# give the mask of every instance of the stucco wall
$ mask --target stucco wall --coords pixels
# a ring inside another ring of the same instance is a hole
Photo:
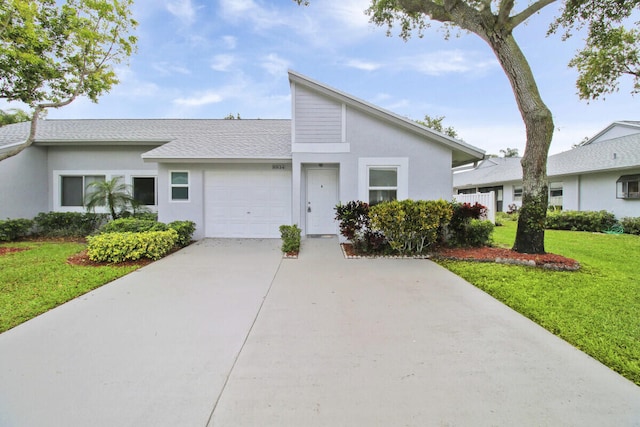
[[[47,171],[47,152],[46,148],[31,146],[14,157],[0,161],[0,219],[13,218],[34,218],[39,212],[48,211],[48,191],[49,187]]]
[[[581,175],[580,180],[580,210],[606,210],[615,214],[617,218],[628,217],[640,217],[640,199],[628,200],[616,198],[616,181],[622,175],[631,175],[640,174],[640,169],[619,172],[611,172],[596,174]]]
[[[159,206],[158,217],[159,221],[167,223],[177,220],[189,220],[196,223],[196,230],[194,234],[194,239],[200,239],[204,237],[204,171],[212,166],[201,164],[160,164],[158,168],[158,202]],[[170,201],[170,192],[169,173],[172,171],[176,172],[185,171],[189,171],[189,201]]]

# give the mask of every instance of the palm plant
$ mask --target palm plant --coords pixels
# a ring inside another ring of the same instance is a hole
[[[88,211],[94,211],[96,206],[107,206],[113,220],[118,218],[117,209],[124,209],[134,201],[129,190],[127,185],[122,182],[120,177],[115,177],[109,180],[102,180],[91,182],[87,187],[87,192],[85,196],[85,205]]]

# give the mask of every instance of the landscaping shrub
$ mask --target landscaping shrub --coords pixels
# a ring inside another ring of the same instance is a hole
[[[29,235],[33,227],[34,223],[31,219],[9,219],[7,220],[0,220],[0,241],[12,241],[25,236]]]
[[[178,233],[172,229],[164,231],[154,231],[142,232],[106,233],[86,238],[88,242],[87,253],[90,260],[97,262],[101,262],[118,263],[126,261],[133,261],[145,258],[155,260],[159,259],[168,253],[176,244],[178,237]]]
[[[350,241],[358,252],[365,253],[378,253],[385,252],[389,247],[388,243],[383,233],[371,230],[369,213],[370,207],[368,203],[360,201],[351,201],[344,205],[340,204],[335,207],[336,213],[335,219],[339,221],[340,233]]]
[[[282,244],[281,249],[283,253],[299,252],[301,240],[301,229],[295,224],[293,225],[281,225],[279,228],[281,235],[282,240]]]
[[[491,237],[495,226],[492,222],[488,220],[472,219],[469,223],[464,234],[462,243],[466,246],[476,247],[480,247],[488,245],[491,243]]]
[[[493,229],[493,223],[490,227],[483,222],[490,222],[485,220],[487,211],[486,207],[476,202],[475,204],[453,202],[451,204],[452,214],[451,219],[446,229],[445,236],[445,242],[451,245],[458,246],[482,246],[486,244],[490,241],[490,236]]]
[[[640,235],[640,217],[624,217],[620,222],[626,234]]]
[[[185,220],[186,221],[174,221],[168,224],[168,227],[176,231],[178,235],[178,238],[176,244],[180,247],[184,247],[190,244],[192,240],[192,237],[196,227],[194,222]]]
[[[84,237],[96,232],[99,228],[108,218],[107,214],[69,212],[49,212],[47,213],[39,213],[34,219],[37,234],[47,237]]]
[[[435,243],[444,224],[448,223],[451,219],[452,211],[450,204],[444,200],[430,201],[397,200],[395,201],[381,203],[371,208],[369,212],[372,230],[380,232],[385,236],[393,250],[402,253],[421,253],[429,246]]]
[[[550,211],[547,213],[546,228],[550,229],[578,231],[601,232],[609,229],[616,224],[616,217],[611,213],[603,210],[601,211]]]
[[[344,205],[340,204],[335,207],[336,213],[335,219],[339,221],[340,233],[349,240],[353,241],[359,237],[363,233],[370,228],[369,209],[369,204],[361,201],[351,201]]]
[[[105,233],[141,232],[154,231],[165,231],[169,229],[168,225],[153,220],[130,218],[120,218],[107,223],[101,227],[100,232]]]

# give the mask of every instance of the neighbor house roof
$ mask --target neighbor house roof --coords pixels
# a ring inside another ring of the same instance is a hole
[[[144,154],[142,158],[152,161],[160,161],[167,158],[174,160],[223,159],[291,159],[291,124],[290,120],[239,120],[207,119],[93,119],[89,120],[39,120],[35,141],[35,145],[146,145],[158,147]],[[18,123],[0,128],[0,150],[23,143],[28,138],[30,123]]]
[[[453,154],[452,159],[453,167],[474,162],[484,158],[485,151],[481,149],[421,125],[414,121],[391,112],[317,81],[289,69],[289,77],[290,81],[312,89],[317,92],[322,93],[334,99],[337,99],[349,106],[365,112],[379,119],[395,125],[414,133],[421,135],[429,140],[443,145],[451,149]]]
[[[636,168],[640,168],[640,132],[590,145],[579,146],[571,150],[550,156],[547,165],[547,174],[549,178],[559,178],[570,175],[593,173]],[[471,186],[486,186],[503,182],[516,181],[522,180],[522,169],[520,163],[520,158],[502,158],[498,159],[488,159],[482,162],[482,165],[474,169],[453,174],[454,187],[459,188]]]

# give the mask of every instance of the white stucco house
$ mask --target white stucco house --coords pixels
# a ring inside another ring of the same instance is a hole
[[[568,151],[549,156],[547,166],[549,182],[549,205],[561,208],[565,210],[594,211],[606,210],[615,214],[617,218],[630,217],[640,217],[640,121],[619,121],[611,124],[587,141]],[[478,164],[475,168],[454,173],[454,193],[470,193],[496,191],[497,211],[508,211],[510,204],[521,205],[522,191],[522,170],[519,158],[488,158]]]
[[[480,160],[485,155],[482,150],[424,127],[416,123],[290,70],[292,116],[284,120],[184,120],[180,119],[92,120],[44,120],[40,122],[34,145],[15,157],[0,162],[0,218],[30,218],[42,211],[84,211],[83,199],[87,184],[92,181],[119,177],[132,186],[134,197],[158,213],[159,221],[192,220],[197,226],[195,237],[279,237],[279,225],[298,224],[306,235],[337,233],[334,208],[337,203],[358,199],[372,203],[392,199],[451,199],[452,167]],[[0,127],[0,151],[21,143],[27,138],[29,123]]]

